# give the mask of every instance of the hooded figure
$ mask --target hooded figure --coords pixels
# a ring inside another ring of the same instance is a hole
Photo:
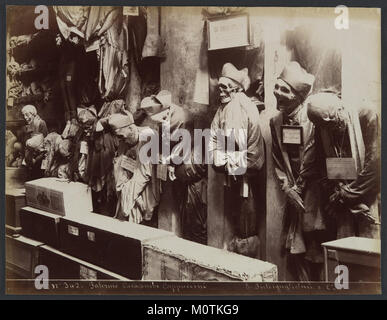
[[[352,236],[372,238],[380,238],[380,222],[378,197],[380,188],[380,129],[379,118],[376,112],[364,106],[357,109],[345,106],[339,97],[329,92],[322,92],[311,96],[308,100],[308,117],[316,125],[316,148],[318,152],[315,161],[319,166],[323,190],[325,208],[328,214],[334,221],[334,229],[337,239]],[[344,163],[344,167],[339,170],[339,177],[329,162],[334,162],[336,167]]]
[[[320,246],[321,241],[325,240],[325,222],[320,209],[319,188],[315,178],[315,167],[311,164],[305,167],[305,160],[314,156],[315,149],[314,140],[314,125],[308,120],[305,101],[314,84],[314,76],[308,73],[296,62],[290,62],[284,69],[278,78],[274,88],[274,94],[277,100],[277,108],[280,112],[270,120],[270,124],[272,139],[272,154],[275,173],[286,200],[283,224],[283,236],[284,249],[287,255],[289,271],[297,281],[306,281],[314,279],[319,280],[322,269],[323,256]],[[291,137],[296,139],[289,139],[289,132]]]
[[[149,182],[151,178],[151,163],[141,163],[138,158],[139,148],[144,144],[139,142],[139,136],[145,127],[136,127],[132,114],[127,111],[120,113],[116,113],[102,119],[97,123],[96,130],[101,131],[104,129],[110,130],[113,134],[121,140],[117,150],[116,155],[113,160],[115,187],[118,199],[115,215],[118,220],[127,220],[135,223],[139,223],[150,220],[152,217],[154,209],[158,204],[158,197],[150,188]]]
[[[142,125],[147,124],[158,133],[159,149],[159,164],[149,165],[148,170],[149,177],[148,179],[155,196],[159,198],[157,221],[159,228],[173,231],[185,238],[202,243],[207,243],[207,209],[205,201],[203,196],[206,192],[205,186],[206,166],[203,162],[195,165],[192,161],[194,157],[193,148],[193,120],[191,115],[188,111],[173,103],[171,93],[166,90],[162,90],[157,95],[144,98],[141,103],[141,107],[145,112],[147,117]],[[184,133],[189,133],[190,145],[186,144],[184,139],[179,135],[180,129],[185,129]],[[164,150],[169,151],[165,154]]]
[[[71,179],[70,161],[72,154],[72,145],[71,141],[67,139],[63,139],[58,133],[52,132],[45,137],[44,143],[44,147],[46,151],[46,156],[44,160],[43,159],[44,166],[45,176],[56,177],[67,179]]]
[[[26,141],[25,156],[25,162],[28,170],[29,176],[29,180],[32,180],[40,178],[44,175],[41,167],[42,161],[45,155],[44,144],[44,137],[42,133],[34,134],[34,135]]]
[[[211,137],[209,147],[209,152],[215,171],[223,173],[225,178],[225,213],[233,222],[233,237],[227,245],[229,250],[255,257],[258,257],[258,216],[262,207],[259,197],[265,182],[262,175],[265,156],[264,143],[259,123],[259,111],[253,102],[246,96],[245,91],[249,88],[250,82],[247,68],[240,70],[236,69],[231,63],[225,63],[218,83],[221,103],[212,121],[211,128]],[[246,240],[250,247],[245,250],[240,248]]]

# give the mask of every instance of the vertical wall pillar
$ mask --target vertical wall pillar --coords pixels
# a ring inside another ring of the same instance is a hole
[[[160,74],[160,81],[161,89],[169,90],[172,94],[172,101],[176,104],[189,110],[192,114],[196,125],[207,112],[208,107],[194,102],[195,90],[195,82],[201,59],[201,48],[203,37],[203,21],[200,7],[162,7],[160,19],[160,36],[165,42],[165,58],[161,59]],[[177,206],[178,200],[171,188],[165,187],[160,204],[159,213],[159,228],[173,232],[180,237],[182,232],[180,208]]]
[[[276,104],[276,100],[273,94],[273,89],[279,73],[282,69],[283,52],[281,52],[280,38],[282,30],[280,20],[276,21],[275,17],[269,17],[264,20],[263,24],[264,28],[265,50],[265,74],[264,82],[265,88],[265,109],[261,114],[261,128],[266,147],[266,171],[267,175],[266,184],[266,216],[261,221],[260,226],[262,259],[278,265],[279,279],[284,281],[286,266],[285,260],[281,255],[281,235],[283,224],[283,216],[285,203],[283,194],[279,188],[278,183],[274,175],[271,146],[272,142],[270,128],[270,119],[277,113]]]

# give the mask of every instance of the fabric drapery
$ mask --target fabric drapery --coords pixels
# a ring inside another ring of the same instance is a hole
[[[245,239],[258,236],[258,218],[263,209],[262,201],[263,187],[264,189],[266,179],[264,173],[265,148],[259,122],[260,119],[258,109],[244,93],[240,92],[235,94],[230,103],[223,107],[219,107],[213,119],[211,126],[211,135],[209,147],[209,151],[210,157],[215,160],[214,170],[224,172],[225,182],[224,194],[226,213],[233,222],[233,234],[235,243],[239,243],[241,239]],[[234,168],[248,168],[243,173],[232,176],[227,174],[224,168],[218,166],[215,158],[217,154],[225,151],[227,155],[226,166]],[[228,133],[232,131],[235,135],[235,141],[236,145],[234,150],[226,150],[221,137],[219,137],[219,132],[225,134],[228,140]],[[250,255],[257,258],[258,251],[248,247],[243,254]],[[230,243],[227,248],[232,249],[232,244]],[[258,241],[250,241],[252,245]]]
[[[315,162],[316,158],[316,149],[314,137],[314,125],[309,120],[306,113],[306,105],[301,105],[291,114],[286,117],[283,113],[279,113],[270,120],[270,125],[272,137],[272,154],[274,165],[274,173],[278,180],[280,187],[284,191],[288,188],[297,190],[300,192],[305,210],[303,214],[296,211],[287,200],[284,210],[283,231],[283,238],[284,248],[291,254],[305,254],[308,258],[314,262],[322,262],[322,249],[310,251],[316,246],[305,240],[305,235],[326,230],[326,221],[322,207],[321,209],[319,185],[318,181],[319,173],[318,167]],[[289,153],[288,146],[281,143],[281,125],[290,123],[294,125],[300,125],[303,129],[304,145],[294,147],[298,149],[298,154]],[[304,272],[298,272],[297,277],[301,277]],[[292,158],[298,159],[292,163]],[[300,167],[294,170],[296,164]],[[313,237],[308,237],[308,239],[313,239]]]
[[[264,143],[259,124],[259,113],[257,108],[245,94],[241,92],[236,94],[232,101],[225,106],[218,109],[213,119],[211,126],[211,136],[209,150],[211,157],[215,157],[214,152],[218,150],[225,152],[224,147],[218,139],[218,132],[221,131],[226,132],[232,129],[235,133],[237,147],[243,149],[243,147],[247,149],[247,169],[255,169],[259,170],[262,166],[264,162]],[[235,149],[236,153],[242,153],[244,150],[238,151]],[[245,134],[238,134],[244,130]]]
[[[128,36],[127,17],[119,17],[115,23],[105,32],[100,41],[100,52],[99,56],[100,62],[99,87],[102,98],[107,101],[111,101],[117,99],[125,98],[126,89],[130,79],[130,58]]]
[[[379,132],[379,122],[378,115],[366,106],[347,114],[349,115],[344,134],[344,143],[343,148],[348,156],[354,158],[358,174],[357,178],[353,181],[339,180],[329,181],[325,186],[326,195],[324,202],[327,206],[327,210],[332,214],[336,222],[337,239],[352,236],[359,236],[373,238],[380,238],[380,219],[378,205],[379,182],[380,148],[379,142],[380,137]],[[332,132],[320,127],[316,138],[321,149],[320,157],[324,159],[327,157],[337,157],[332,138]],[[339,188],[341,196],[343,200],[343,204],[331,204],[329,198],[334,192]],[[325,163],[321,163],[322,177],[326,177],[326,170]]]
[[[115,207],[106,209],[109,210],[109,215],[114,215],[115,209],[116,194],[113,167],[113,160],[119,144],[118,138],[111,132],[96,132],[94,130],[89,139],[89,150],[87,160],[87,174],[85,179],[94,192],[99,193],[99,197],[104,201],[109,202]],[[122,100],[114,100],[113,102],[105,102],[98,114],[99,119],[108,117],[111,114],[124,112],[125,108],[125,102]],[[96,121],[93,126],[96,127]]]

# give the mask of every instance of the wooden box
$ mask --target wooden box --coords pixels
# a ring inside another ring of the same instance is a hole
[[[334,282],[338,275],[335,271],[335,268],[339,265],[345,265],[348,269],[348,282],[381,282],[380,274],[381,264],[380,266],[381,243],[380,239],[373,239],[358,237],[349,237],[324,243],[322,245],[324,249],[325,275],[325,281]]]
[[[115,219],[113,218],[91,213],[91,214],[76,218],[65,217],[61,218],[59,230],[62,248],[62,251],[81,259],[131,279],[141,279],[142,271],[142,244],[146,241],[152,239],[159,239],[165,237],[175,237],[172,233],[166,231]]]
[[[129,279],[97,266],[57,250],[47,245],[42,245],[40,248],[39,263],[48,267],[50,279],[63,280],[61,279],[82,280],[116,280],[129,281]]]
[[[58,226],[59,224],[60,216],[55,214],[49,213],[42,210],[30,207],[23,207],[20,211],[20,219],[22,230],[22,235],[29,238],[42,242],[58,249],[60,245],[59,236]]]
[[[6,192],[6,211],[5,222],[8,230],[13,230],[12,234],[13,233],[19,233],[21,229],[19,212],[21,208],[25,206],[25,189],[7,189]]]
[[[143,280],[168,280],[199,281],[241,281],[270,282],[278,280],[277,267],[270,263],[237,254],[216,248],[203,245],[179,238],[162,238],[144,243]]]
[[[69,181],[56,178],[44,178],[31,181],[25,183],[26,195],[26,201],[27,205],[32,207],[63,216],[67,215],[74,216],[92,211],[92,206],[91,189],[85,184],[77,182],[69,182]]]
[[[24,188],[24,184],[26,180],[27,176],[27,169],[24,167],[6,167],[5,170],[5,177],[6,179],[5,184],[5,188],[10,190],[15,189],[19,189]]]
[[[35,279],[35,268],[39,263],[39,247],[44,243],[37,241],[21,236],[17,237],[6,236],[6,277],[9,279]]]

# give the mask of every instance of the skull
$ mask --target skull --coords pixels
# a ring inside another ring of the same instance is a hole
[[[229,78],[223,77],[222,76],[219,80],[218,85],[220,98],[220,102],[223,104],[229,103],[233,98],[235,93],[240,91],[241,87],[238,83],[233,80]]]
[[[29,112],[24,112],[23,115],[24,118],[27,124],[33,123],[32,122],[35,116],[33,113]]]
[[[125,141],[128,145],[133,146],[137,144],[139,138],[139,134],[137,126],[134,124],[133,124],[126,127],[115,129],[115,134],[121,139]]]
[[[31,124],[37,114],[37,112],[36,108],[32,105],[27,105],[23,107],[21,111],[24,118],[27,124]]]
[[[308,113],[308,117],[315,125],[326,129],[330,131],[334,131],[339,133],[345,131],[348,123],[350,122],[350,118],[348,112],[344,107],[340,98],[334,94],[328,93],[323,92],[323,93],[316,94],[310,97],[307,102]]]
[[[277,100],[277,109],[286,113],[289,114],[300,104],[299,98],[298,97],[294,91],[291,86],[281,79],[277,79],[273,92]]]

